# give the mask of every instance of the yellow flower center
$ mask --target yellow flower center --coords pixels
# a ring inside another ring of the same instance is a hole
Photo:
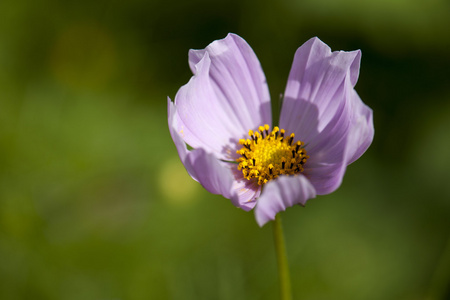
[[[303,171],[303,166],[309,157],[303,147],[304,143],[300,141],[294,142],[295,133],[286,138],[284,129],[280,130],[277,126],[269,133],[270,126],[266,124],[263,126],[259,126],[258,131],[249,130],[249,135],[251,139],[240,139],[238,143],[244,146],[236,152],[242,156],[237,159],[238,165],[238,170],[242,171],[244,177],[248,180],[255,178],[259,185],[265,184],[270,180],[276,178],[280,175],[292,175]]]

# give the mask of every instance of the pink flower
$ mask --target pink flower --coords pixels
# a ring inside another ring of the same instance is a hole
[[[372,110],[362,102],[354,88],[359,75],[361,51],[333,51],[317,38],[310,39],[296,51],[284,95],[279,125],[272,128],[270,97],[265,75],[255,54],[245,40],[234,34],[229,34],[225,39],[215,41],[203,50],[189,50],[189,65],[194,74],[188,83],[180,88],[176,95],[174,103],[168,98],[168,120],[170,132],[181,159],[190,176],[211,193],[220,194],[231,200],[234,205],[245,210],[255,209],[256,220],[261,227],[278,213],[295,204],[304,205],[309,198],[333,192],[340,186],[347,166],[361,156],[372,142],[374,133]],[[194,149],[188,151],[186,143]]]

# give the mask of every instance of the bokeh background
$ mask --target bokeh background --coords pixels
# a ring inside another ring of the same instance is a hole
[[[450,3],[445,0],[341,0],[223,1],[111,0],[90,1],[22,0],[0,1],[0,299],[278,299],[278,285],[271,223],[259,229],[252,214],[235,208],[227,199],[206,192],[188,176],[178,158],[167,128],[166,102],[191,76],[187,61],[188,48],[201,48],[233,31],[249,42],[261,61],[274,99],[283,92],[295,50],[310,37],[318,36],[334,50],[362,50],[362,64],[357,90],[366,104],[373,108],[376,132],[373,144],[361,159],[349,167],[342,186],[335,193],[309,201],[305,207],[290,208],[282,214],[295,299],[449,299],[450,245]]]

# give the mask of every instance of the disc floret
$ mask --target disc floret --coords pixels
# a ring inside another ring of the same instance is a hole
[[[291,133],[287,138],[285,130],[275,126],[272,131],[269,131],[270,127],[267,123],[263,126],[259,126],[258,131],[249,130],[250,139],[240,139],[239,142],[243,147],[236,152],[242,156],[237,159],[238,165],[238,170],[242,171],[244,177],[248,180],[255,179],[259,185],[265,184],[270,180],[274,179],[281,175],[293,175],[303,171],[303,166],[309,157],[303,147],[304,143],[300,141],[294,142],[295,134]]]

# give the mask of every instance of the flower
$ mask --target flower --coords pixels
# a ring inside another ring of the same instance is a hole
[[[354,88],[358,78],[361,54],[360,50],[348,52],[340,51],[332,52],[328,46],[316,37],[309,40],[296,51],[284,95],[279,125],[272,127],[270,96],[265,76],[256,55],[246,41],[237,35],[229,33],[225,39],[214,41],[203,50],[189,50],[189,64],[193,74],[188,83],[180,88],[176,95],[174,103],[168,97],[168,120],[170,132],[181,160],[190,176],[212,194],[220,194],[231,200],[234,205],[247,211],[255,208],[255,217],[260,226],[275,218],[276,213],[296,204],[304,205],[308,199],[333,192],[340,186],[347,166],[361,156],[372,142],[374,133],[372,110],[362,102]]]

